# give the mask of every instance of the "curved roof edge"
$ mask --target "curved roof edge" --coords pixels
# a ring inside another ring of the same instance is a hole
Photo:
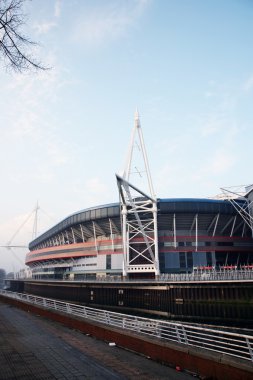
[[[222,212],[220,213],[231,214],[236,212],[228,200],[221,200],[202,198],[158,198],[157,201],[159,206],[158,209],[161,214],[168,212],[181,212],[179,213],[188,212],[203,213],[208,212],[215,213]],[[79,223],[111,217],[116,217],[120,215],[119,203],[112,203],[103,205],[96,206],[78,211],[70,215],[45,232],[29,243],[29,249],[30,249],[43,241],[51,237],[65,229]]]
[[[110,216],[114,216],[119,215],[119,203],[109,203],[111,204],[96,206],[92,207],[78,211],[68,216],[51,228],[40,235],[35,239],[29,243],[29,249],[38,244],[44,240],[60,232],[64,229],[78,223],[81,223],[85,221],[94,220],[101,218],[98,214],[98,210],[105,210],[110,209],[104,217]]]
[[[183,202],[193,202],[200,203],[198,202],[213,203],[224,203],[224,201],[227,202],[227,200],[222,199],[201,198],[158,198],[158,201],[161,202],[178,202],[182,203]]]

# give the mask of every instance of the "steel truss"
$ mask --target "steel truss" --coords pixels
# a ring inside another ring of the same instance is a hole
[[[120,198],[121,212],[122,231],[123,251],[124,255],[123,262],[123,276],[136,273],[152,273],[156,276],[160,274],[159,268],[158,245],[157,212],[157,201],[154,194],[150,172],[144,142],[140,125],[138,113],[136,111],[134,128],[130,145],[129,153],[123,177],[116,175]],[[131,168],[133,149],[137,133],[139,138],[139,143],[145,167],[145,172],[150,195],[141,190],[129,182],[129,177],[131,173]]]
[[[252,188],[250,192],[242,191],[243,186],[239,186],[241,187],[237,187],[221,188],[221,189],[226,198],[233,206],[244,221],[250,228],[252,232],[252,237],[253,235],[253,197],[252,200],[249,196],[249,193],[252,192]],[[238,200],[245,201],[243,202],[238,202]]]

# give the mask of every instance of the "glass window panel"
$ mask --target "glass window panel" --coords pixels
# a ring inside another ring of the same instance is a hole
[[[179,267],[179,254],[175,252],[171,252],[173,253],[166,253],[165,256],[165,268],[170,269],[178,269]]]
[[[187,252],[187,266],[188,268],[192,268],[193,266],[193,257],[192,252]]]
[[[186,266],[186,261],[185,252],[179,252],[179,256],[180,268],[185,268]]]

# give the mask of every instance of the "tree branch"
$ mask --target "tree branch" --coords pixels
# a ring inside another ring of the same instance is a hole
[[[22,71],[32,68],[40,70],[46,70],[49,68],[36,61],[33,57],[26,53],[27,47],[33,45],[37,44],[21,34],[20,29],[24,22],[25,16],[22,11],[23,4],[26,0],[0,0],[0,61],[1,59],[1,54],[5,62],[15,70]]]

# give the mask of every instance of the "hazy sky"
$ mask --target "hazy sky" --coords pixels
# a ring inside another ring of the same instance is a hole
[[[220,187],[252,183],[253,101],[253,2],[248,0],[63,0],[35,0],[26,2],[25,10],[28,15],[25,33],[40,44],[35,53],[46,64],[52,67],[50,71],[37,74],[13,74],[0,67],[1,94],[0,99],[0,174],[1,178],[0,219],[0,245],[8,242],[31,212],[38,199],[41,209],[38,230],[42,232],[75,211],[96,205],[119,201],[114,173],[122,170],[131,133],[136,105],[139,110],[155,190],[158,197],[209,197],[220,193]],[[26,252],[18,249],[13,252],[0,248],[0,266],[9,271],[20,269]],[[32,236],[32,218],[14,238],[11,244],[28,244]]]

